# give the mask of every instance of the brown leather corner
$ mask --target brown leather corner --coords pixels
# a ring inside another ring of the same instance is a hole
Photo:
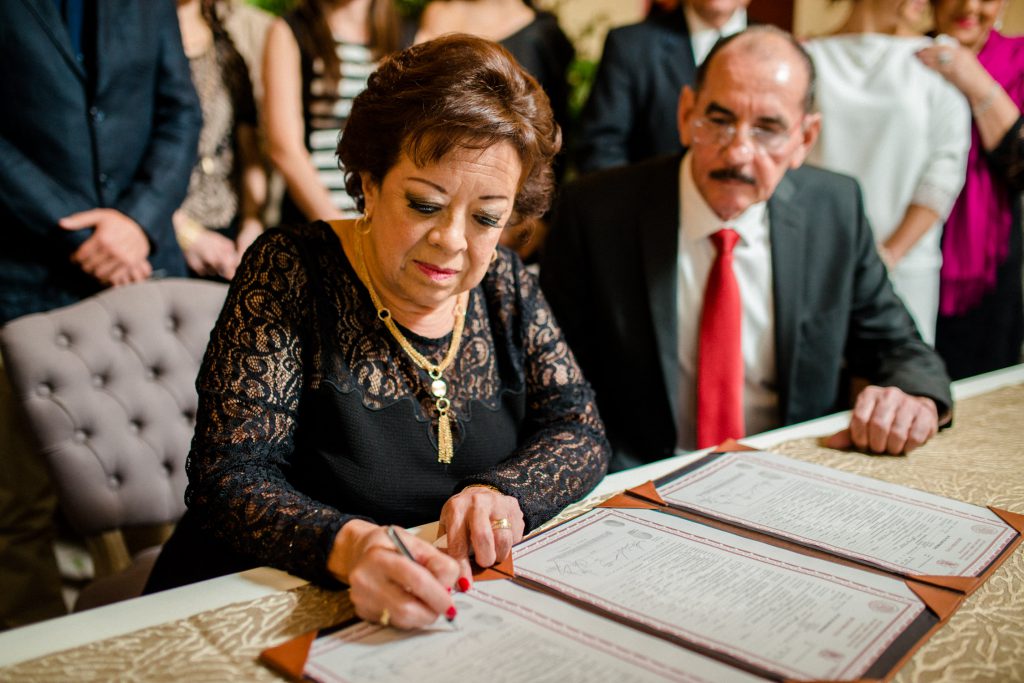
[[[1024,534],[1024,514],[1016,513],[992,506],[988,506],[990,510],[998,516],[1005,522],[1019,533]]]
[[[272,669],[294,680],[303,680],[304,667],[312,644],[318,633],[316,629],[276,646],[263,650],[259,656],[259,660]]]
[[[658,503],[623,492],[607,500],[596,506],[598,508],[625,509],[657,509]]]
[[[963,595],[956,592],[906,578],[905,583],[925,604],[935,614],[944,622],[954,613],[964,599]]]

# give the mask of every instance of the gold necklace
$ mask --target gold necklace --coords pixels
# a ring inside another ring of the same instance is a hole
[[[465,320],[465,309],[457,300],[454,311],[455,323],[448,352],[439,364],[433,364],[413,347],[398,328],[389,311],[383,304],[374,287],[366,264],[362,241],[363,235],[356,230],[356,250],[358,258],[359,275],[364,281],[373,304],[377,311],[377,315],[402,348],[418,367],[426,371],[431,379],[430,390],[435,399],[435,405],[438,415],[438,463],[450,464],[453,457],[453,446],[451,428],[451,404],[447,396],[447,384],[443,377],[443,372],[452,364],[459,348]]]

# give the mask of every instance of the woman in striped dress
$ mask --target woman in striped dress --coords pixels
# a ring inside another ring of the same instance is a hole
[[[334,153],[348,116],[352,101],[365,87],[367,79],[380,57],[399,48],[399,20],[391,0],[302,0],[291,12],[274,22],[268,34],[264,55],[265,111],[270,157],[288,185],[281,213],[283,222],[356,217],[355,202],[346,194],[343,174]]]

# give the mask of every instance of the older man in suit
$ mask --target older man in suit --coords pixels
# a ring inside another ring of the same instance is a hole
[[[678,153],[680,149],[675,123],[677,97],[683,86],[693,84],[696,69],[719,38],[746,28],[746,8],[750,0],[686,0],[667,10],[655,5],[644,21],[611,30],[607,36],[598,71],[580,123],[576,157],[577,167],[584,172],[633,163],[659,155]]]
[[[181,41],[174,3],[170,0],[3,0],[0,4],[0,57],[6,74],[0,81],[0,226],[4,240],[0,253],[0,324],[19,316],[70,304],[105,287],[130,283],[155,275],[186,275],[183,258],[174,236],[171,217],[184,198],[196,155],[201,115]],[[42,464],[28,456],[10,401],[6,378],[0,366],[0,580],[0,630],[65,612],[52,551],[53,498]]]
[[[844,404],[841,375],[847,371],[872,382],[857,398],[849,430],[834,437],[833,444],[889,453],[909,452],[932,436],[951,410],[950,384],[941,359],[921,340],[902,302],[895,296],[875,248],[858,187],[854,179],[801,165],[818,135],[821,120],[812,111],[813,64],[790,35],[770,27],[755,27],[718,43],[698,73],[695,89],[685,87],[678,103],[678,129],[687,154],[593,174],[566,188],[557,208],[541,271],[541,284],[596,394],[614,451],[614,470],[666,457],[676,448],[698,447],[827,414]]]

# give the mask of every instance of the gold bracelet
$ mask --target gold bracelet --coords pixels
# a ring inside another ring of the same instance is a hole
[[[180,225],[176,226],[175,231],[175,235],[180,248],[184,252],[188,252],[206,229],[205,227],[190,217],[186,216]]]
[[[977,117],[983,114],[991,108],[998,93],[1001,88],[998,82],[994,82],[985,97],[972,108],[974,116]]]

